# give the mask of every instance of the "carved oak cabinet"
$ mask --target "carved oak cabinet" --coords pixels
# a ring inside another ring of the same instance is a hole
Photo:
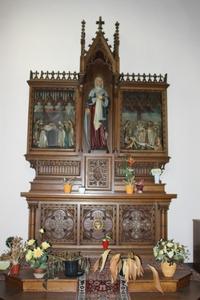
[[[38,238],[38,229],[44,227],[46,237],[58,251],[71,250],[79,250],[84,253],[93,254],[101,251],[101,241],[106,234],[110,234],[112,250],[126,253],[129,249],[133,249],[140,254],[151,255],[153,246],[159,238],[167,238],[167,213],[171,199],[176,198],[176,194],[166,194],[164,183],[155,184],[150,169],[158,168],[164,171],[165,164],[169,161],[167,137],[167,75],[120,73],[119,44],[119,22],[115,24],[114,40],[113,47],[109,45],[103,30],[103,23],[101,16],[97,22],[98,27],[95,37],[86,51],[85,42],[85,21],[82,21],[81,40],[80,72],[31,72],[28,83],[30,88],[29,107],[28,137],[26,158],[35,170],[35,177],[31,183],[30,191],[21,193],[28,203],[29,213],[29,238]],[[143,193],[126,194],[124,187],[124,167],[129,157],[133,157],[135,161],[134,170],[137,182],[144,179],[144,189]],[[63,179],[73,179],[73,186],[72,193],[63,193]],[[78,192],[81,186],[85,187],[85,193]]]

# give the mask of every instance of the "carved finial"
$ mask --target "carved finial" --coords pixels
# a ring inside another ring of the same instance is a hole
[[[85,24],[86,24],[85,20],[82,20],[81,25],[82,23],[81,34],[81,54],[84,54],[85,50]]]
[[[115,23],[116,33],[120,34],[119,33],[119,27],[120,23],[118,21]]]
[[[119,24],[120,26],[119,22],[116,22],[115,25],[114,41],[114,51],[115,55],[118,55],[119,51]]]
[[[98,26],[98,31],[102,32],[103,27],[101,26],[105,24],[105,22],[103,21],[101,16],[100,16],[98,21],[96,21],[96,23]]]
[[[86,24],[85,20],[82,20],[81,25],[82,23],[81,37],[81,39],[84,39],[85,37],[85,24]]]

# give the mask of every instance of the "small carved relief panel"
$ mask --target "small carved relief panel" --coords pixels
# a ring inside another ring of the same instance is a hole
[[[39,160],[34,163],[36,164],[32,166],[37,169],[36,170],[38,175],[46,175],[73,176],[80,176],[81,170],[81,161],[79,160]]]
[[[99,157],[90,156],[86,157],[86,188],[92,190],[111,190],[112,188],[112,179],[111,181],[112,176],[111,167],[112,157],[107,157],[103,156]]]
[[[140,242],[152,242],[154,241],[155,231],[155,210],[154,206],[140,206],[136,205],[132,206],[126,205],[121,205],[120,208],[120,222],[119,226],[120,232],[120,237],[121,243]]]
[[[112,239],[113,244],[115,242],[116,222],[116,206],[114,205],[82,205],[81,208],[81,244],[95,244],[100,243],[100,241],[106,236],[104,235],[109,235]]]
[[[41,207],[41,225],[45,230],[45,238],[46,238],[50,241],[56,244],[64,243],[67,244],[75,244],[77,241],[76,235],[77,221],[77,209],[76,205],[54,204],[42,204]]]

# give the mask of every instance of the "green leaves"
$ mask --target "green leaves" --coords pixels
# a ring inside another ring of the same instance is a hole
[[[184,262],[184,260],[188,258],[188,255],[189,253],[185,246],[178,243],[173,240],[164,240],[162,239],[158,241],[156,245],[153,249],[153,253],[156,260],[162,262],[175,263],[179,263]]]

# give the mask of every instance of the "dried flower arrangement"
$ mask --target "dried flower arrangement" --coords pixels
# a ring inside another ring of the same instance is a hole
[[[127,283],[131,280],[135,281],[138,277],[142,277],[144,275],[144,271],[140,257],[134,254],[134,252],[130,252],[126,257],[121,256],[121,254],[116,254],[111,257],[110,262],[110,268],[109,266],[111,277],[111,282],[114,283],[117,279],[119,274],[121,274],[125,279],[126,283]],[[101,273],[104,269],[106,262],[111,251],[110,249],[106,249],[101,255],[95,263],[93,267],[93,271],[95,272],[99,270]],[[155,288],[160,292],[163,293],[162,286],[161,288],[158,272],[153,266],[149,265],[148,266],[152,272],[153,276],[153,280]]]
[[[10,249],[10,260],[12,264],[12,265],[16,265],[16,264],[20,263],[20,262],[24,256],[24,246],[22,237],[16,236],[15,237],[11,237],[7,238],[6,243],[6,244]]]

